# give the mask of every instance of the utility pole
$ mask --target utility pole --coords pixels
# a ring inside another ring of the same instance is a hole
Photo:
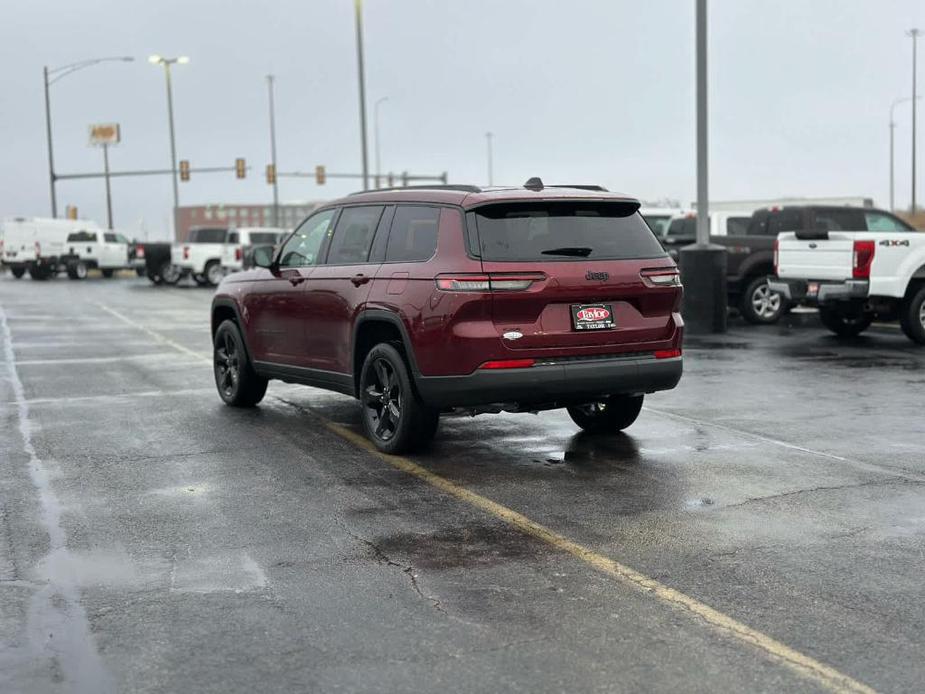
[[[911,207],[911,214],[915,216],[917,209],[916,188],[917,184],[916,175],[916,156],[917,152],[916,143],[916,137],[917,115],[916,111],[917,95],[917,80],[916,76],[917,60],[917,39],[921,32],[918,28],[913,28],[906,33],[912,38],[913,47],[912,80],[912,154]]]
[[[362,0],[355,0],[356,33],[359,93],[360,121],[362,157],[363,185],[364,191],[369,189],[368,153],[367,140],[365,87],[365,76],[363,50],[362,15]]]
[[[390,98],[386,96],[378,99],[374,104],[374,139],[375,161],[374,188],[380,189],[381,171],[380,148],[379,113],[379,106]]]
[[[708,133],[707,0],[696,0],[696,126],[697,192],[697,239],[695,244],[682,248],[679,253],[681,280],[685,288],[682,311],[688,332],[697,334],[726,332],[727,317],[726,268],[727,262],[725,246],[711,245],[709,231],[708,164]]]
[[[889,177],[890,183],[890,210],[895,212],[894,189],[894,133],[896,125],[895,120],[895,108],[899,105],[909,101],[921,100],[922,96],[916,96],[914,100],[910,97],[901,97],[894,100],[891,105],[889,125],[890,133],[890,173]]]
[[[113,231],[113,220],[111,195],[110,172],[108,153],[109,145],[105,143],[102,145],[104,162],[104,173],[106,193],[107,219],[107,228]]]
[[[269,106],[270,138],[271,142],[271,162],[275,173],[277,169],[277,155],[275,125],[274,86],[274,75],[267,75],[268,88]],[[278,177],[274,175],[273,182],[273,209],[272,218],[274,227],[279,227]]]
[[[52,133],[49,88],[49,70],[47,66],[43,66],[46,128],[49,174],[51,205],[52,218],[57,218],[57,207],[52,139]]]
[[[493,153],[492,144],[493,132],[486,132],[487,156],[488,185],[493,186]]]

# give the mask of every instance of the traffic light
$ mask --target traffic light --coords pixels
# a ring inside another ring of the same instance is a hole
[[[326,170],[324,165],[317,165],[315,168],[315,176],[317,185],[321,185],[325,184],[326,180]]]
[[[276,183],[277,178],[276,173],[276,169],[274,164],[268,164],[266,167],[266,179],[268,184],[272,184]]]
[[[187,160],[180,160],[179,165],[180,181],[190,181],[190,162]]]
[[[246,175],[246,163],[244,158],[237,158],[235,161],[235,171],[237,179],[244,179]]]

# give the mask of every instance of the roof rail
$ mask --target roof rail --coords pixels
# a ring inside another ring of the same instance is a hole
[[[607,188],[601,185],[589,184],[578,184],[570,185],[560,184],[558,185],[550,185],[545,187],[554,188],[565,188],[593,191],[604,192],[609,192]]]
[[[474,185],[458,184],[437,184],[433,185],[394,186],[350,193],[350,196],[370,193],[399,191],[404,190],[433,190],[454,191],[475,193],[482,192],[482,188]]]

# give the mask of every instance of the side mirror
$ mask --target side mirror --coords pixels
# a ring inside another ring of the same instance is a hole
[[[274,246],[258,246],[253,249],[253,266],[264,268],[271,268],[273,262],[274,250]]]

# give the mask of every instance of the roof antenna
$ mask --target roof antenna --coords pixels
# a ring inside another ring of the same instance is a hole
[[[539,177],[532,177],[528,179],[524,185],[525,188],[530,190],[539,191],[544,189],[544,185],[542,181]]]

